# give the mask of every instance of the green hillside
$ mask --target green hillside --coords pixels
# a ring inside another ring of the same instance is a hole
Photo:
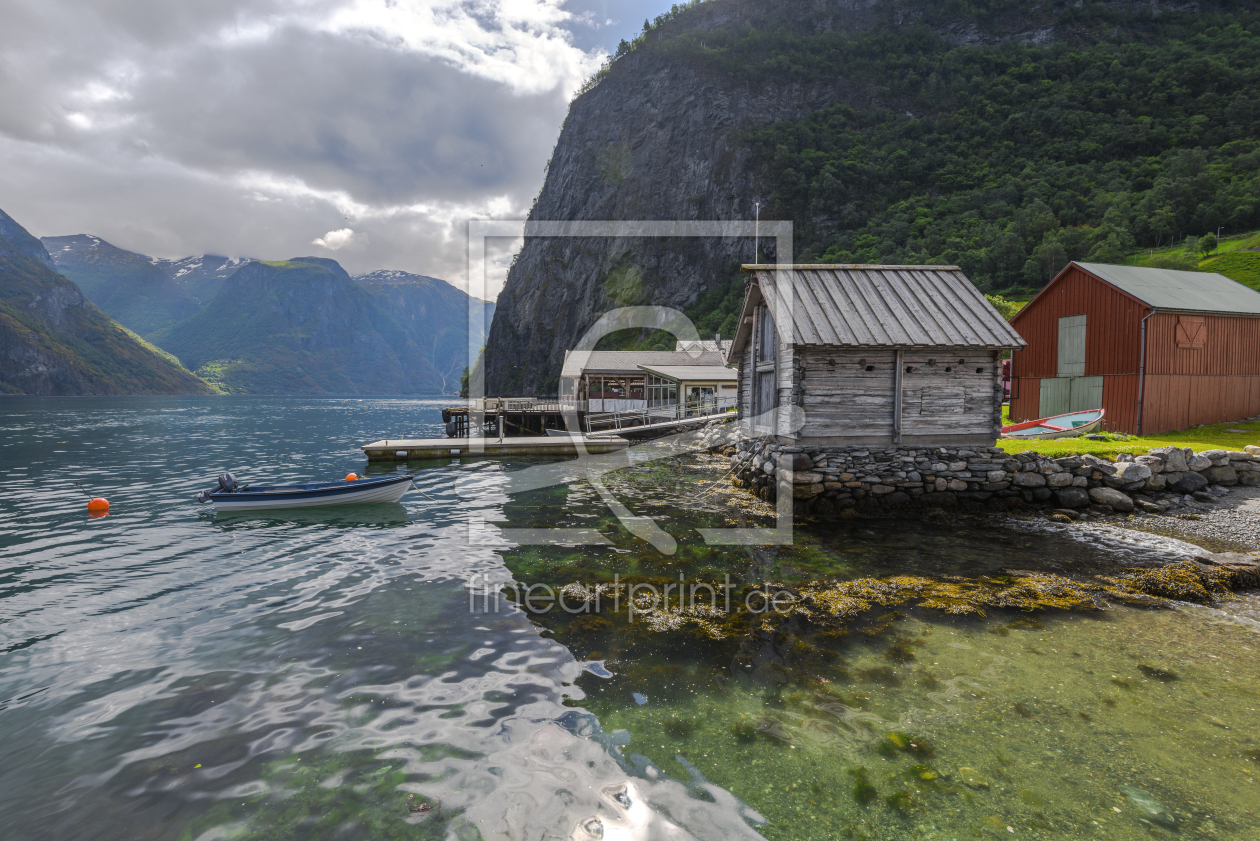
[[[8,229],[13,241],[0,233],[0,393],[53,395],[110,394],[205,393],[208,386],[180,366],[173,358],[142,341],[101,312],[75,285],[48,268],[53,264],[37,240],[19,228],[24,238],[12,229],[17,225],[0,210],[0,231]]]
[[[247,263],[224,281],[217,295],[187,319],[150,337],[218,388],[231,393],[285,394],[397,394],[438,392],[443,380],[431,362],[392,315],[377,305],[373,295],[355,283],[334,260],[306,257],[285,261]]]
[[[1222,226],[1234,230],[1260,227],[1260,144],[1257,140],[1260,112],[1260,14],[1240,9],[1232,14],[1172,15],[1146,20],[1141,34],[1046,48],[1008,42],[997,48],[956,47],[922,29],[863,38],[834,33],[800,40],[755,32],[732,40],[729,52],[713,59],[720,67],[739,54],[743,73],[786,72],[808,79],[840,71],[866,78],[897,106],[835,107],[799,121],[748,131],[747,138],[773,187],[770,215],[794,218],[801,227],[796,253],[802,262],[958,263],[984,290],[1043,285],[1070,259],[1119,263],[1135,245],[1155,246]]]
[[[98,237],[81,235],[46,237],[42,239],[59,273],[76,283],[88,297],[115,320],[139,334],[147,336],[192,315],[199,307],[199,302],[150,260],[140,255],[116,247]]]
[[[1227,276],[1260,292],[1260,252],[1234,252],[1203,261],[1200,265],[1200,270],[1218,272]]]
[[[1260,8],[1248,3],[1205,3],[1192,12],[1144,10],[1120,4],[1033,6],[1013,0],[968,0],[928,5],[879,4],[872,13],[889,18],[873,30],[811,32],[784,23],[689,29],[699,6],[735,8],[740,0],[712,0],[676,8],[618,54],[645,53],[690,65],[724,87],[734,82],[755,88],[794,82],[801,91],[839,83],[847,90],[846,103],[814,111],[801,119],[747,127],[742,133],[766,199],[760,218],[795,222],[795,262],[960,265],[982,290],[1038,290],[1070,260],[1123,263],[1137,248],[1154,248],[1224,227],[1225,232],[1260,229]],[[732,272],[688,312],[706,334],[733,331],[735,310],[742,298],[742,279]],[[1040,27],[1058,32],[1056,42],[1043,47],[1003,32]],[[1222,257],[1210,270],[1228,269],[1254,279],[1252,257]],[[973,19],[988,44],[960,44],[949,33]]]

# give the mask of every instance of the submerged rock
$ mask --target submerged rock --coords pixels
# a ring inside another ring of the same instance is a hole
[[[1151,822],[1170,829],[1176,825],[1175,819],[1169,811],[1150,794],[1143,790],[1129,786],[1121,786],[1120,790],[1142,817]]]

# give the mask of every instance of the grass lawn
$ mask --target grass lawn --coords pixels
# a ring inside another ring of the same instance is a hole
[[[1248,444],[1260,445],[1260,420],[1225,423],[1147,436],[1130,436],[1112,433],[1103,433],[1107,440],[1097,441],[1081,437],[1034,442],[1011,440],[999,440],[996,445],[1010,454],[1031,450],[1052,457],[1074,454],[1087,454],[1112,458],[1121,452],[1143,453],[1160,446],[1192,447],[1196,452],[1213,449],[1240,450]],[[1009,408],[1003,407],[1003,424],[1009,423]],[[1230,433],[1230,428],[1247,430],[1248,434]]]

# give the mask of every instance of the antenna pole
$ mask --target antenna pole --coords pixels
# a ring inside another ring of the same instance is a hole
[[[754,263],[759,265],[759,213],[760,203],[759,201],[755,203],[755,231],[754,254]]]

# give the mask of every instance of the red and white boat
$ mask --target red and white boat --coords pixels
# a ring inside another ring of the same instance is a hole
[[[1097,409],[1070,413],[1003,426],[1001,437],[1005,439],[1019,439],[1044,440],[1075,437],[1095,431],[1099,428],[1105,414],[1104,409]]]

